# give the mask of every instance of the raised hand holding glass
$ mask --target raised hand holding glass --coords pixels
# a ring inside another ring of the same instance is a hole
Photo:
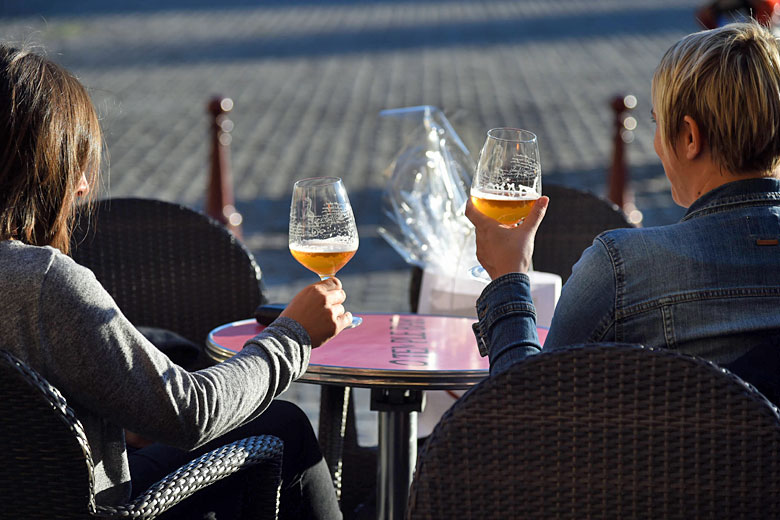
[[[291,204],[289,228],[289,246],[292,256],[305,267],[319,275],[322,280],[334,276],[356,253],[359,243],[357,229],[351,206],[342,179],[334,177],[316,177],[297,181],[294,186]],[[363,321],[358,317],[353,317],[353,328]]]
[[[527,217],[536,200],[541,196],[541,168],[536,135],[526,130],[510,128],[495,128],[488,131],[486,140],[482,148],[470,191],[471,200],[475,208],[482,213],[505,225],[515,225]],[[479,279],[489,281],[487,274],[480,265],[471,269],[472,276]]]

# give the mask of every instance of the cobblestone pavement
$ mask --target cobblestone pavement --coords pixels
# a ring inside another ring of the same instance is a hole
[[[649,93],[651,75],[664,50],[681,36],[695,30],[694,0],[522,0],[518,1],[462,0],[320,0],[138,0],[87,1],[0,0],[0,34],[4,39],[42,44],[49,56],[74,72],[89,87],[101,114],[110,155],[110,175],[104,189],[113,196],[157,197],[202,208],[208,168],[206,101],[215,93],[234,99],[232,161],[237,207],[243,214],[245,240],[259,258],[271,299],[283,302],[314,277],[290,258],[286,241],[291,186],[296,178],[320,175],[343,176],[353,203],[361,237],[361,249],[342,273],[352,310],[393,312],[408,310],[408,266],[377,234],[384,170],[404,142],[404,130],[396,122],[378,118],[381,109],[428,104],[442,108],[470,150],[477,154],[487,128],[503,126],[525,127],[538,133],[545,180],[602,192],[612,149],[609,101],[614,94],[633,94],[638,98],[636,138],[627,149],[632,186],[646,226],[675,222],[683,212],[672,203],[660,163],[653,151]]]

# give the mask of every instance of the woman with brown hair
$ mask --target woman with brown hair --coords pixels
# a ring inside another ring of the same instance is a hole
[[[3,346],[43,375],[64,394],[84,426],[95,463],[95,490],[100,504],[122,503],[196,454],[238,438],[265,433],[276,435],[284,440],[282,518],[341,518],[331,479],[306,416],[296,406],[273,399],[306,370],[311,348],[317,348],[352,322],[343,305],[345,294],[335,277],[302,289],[273,324],[248,343],[239,355],[217,366],[190,373],[172,362],[137,331],[91,273],[66,256],[77,199],[92,196],[99,177],[102,141],[98,118],[86,90],[75,77],[51,61],[33,53],[0,45],[0,291],[4,296],[0,311],[0,330]],[[211,512],[219,518],[235,518],[234,509],[241,506],[241,486],[229,483],[209,487],[171,510],[168,517],[200,518]],[[125,429],[159,443],[148,447],[125,446]]]

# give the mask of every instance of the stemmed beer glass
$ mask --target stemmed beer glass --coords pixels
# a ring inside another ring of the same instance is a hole
[[[474,207],[482,213],[505,225],[515,225],[528,216],[535,202],[541,195],[541,168],[536,135],[526,130],[510,128],[495,128],[488,131],[486,140],[482,148],[470,191],[471,200]],[[489,277],[482,266],[477,266],[471,269],[472,276],[479,279],[489,281]]]
[[[293,257],[306,268],[319,275],[322,280],[334,276],[356,253],[359,243],[357,228],[351,206],[342,179],[335,177],[316,177],[297,181],[294,186],[291,203],[289,227],[289,248]],[[362,318],[353,316],[352,328],[361,324]]]

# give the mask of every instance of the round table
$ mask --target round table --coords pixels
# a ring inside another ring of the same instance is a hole
[[[480,356],[471,326],[476,320],[472,318],[410,314],[375,314],[361,314],[363,325],[353,329],[347,329],[323,346],[312,351],[308,370],[298,381],[327,385],[363,387],[372,388],[371,409],[378,411],[379,472],[377,506],[378,518],[403,518],[409,489],[416,461],[417,414],[423,408],[423,390],[465,389],[478,383],[488,375],[488,359]],[[251,319],[227,324],[214,329],[208,336],[207,349],[210,356],[217,360],[225,360],[239,352],[247,341],[262,331],[264,327]],[[540,343],[544,342],[548,329],[538,327]]]

